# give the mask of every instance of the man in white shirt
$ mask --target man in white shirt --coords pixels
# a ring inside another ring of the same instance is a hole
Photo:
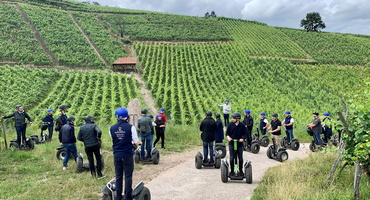
[[[225,101],[225,104],[220,105],[218,104],[219,107],[223,107],[224,124],[226,126],[228,126],[229,122],[229,114],[231,111],[231,106],[229,105],[229,101],[227,98]]]

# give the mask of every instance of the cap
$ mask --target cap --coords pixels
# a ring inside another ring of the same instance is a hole
[[[260,115],[266,115],[266,113],[265,112],[261,112]]]
[[[286,111],[285,114],[289,114],[290,116],[291,112],[290,111]]]
[[[48,109],[47,112],[55,111],[53,109]]]

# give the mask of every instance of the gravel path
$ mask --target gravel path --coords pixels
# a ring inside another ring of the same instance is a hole
[[[282,164],[282,163],[267,158],[266,153],[267,147],[261,147],[259,154],[253,154],[248,152],[244,152],[244,162],[247,158],[252,161],[253,177],[253,184],[246,184],[245,181],[230,181],[227,183],[222,183],[220,175],[220,169],[208,168],[196,169],[194,163],[194,158],[198,150],[203,149],[200,147],[193,150],[178,154],[163,156],[159,165],[153,166],[145,165],[142,170],[137,171],[136,179],[146,180],[146,186],[150,189],[151,195],[153,200],[175,200],[225,199],[251,199],[254,190],[262,179],[264,174],[268,168]],[[309,152],[308,143],[301,145],[300,149],[297,151],[288,150],[289,158],[290,161],[298,158],[303,158],[307,157]]]

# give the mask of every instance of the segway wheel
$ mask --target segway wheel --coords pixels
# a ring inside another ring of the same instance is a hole
[[[316,152],[315,151],[316,147],[315,149],[315,144],[314,144],[311,142],[309,146],[309,148],[312,152]]]
[[[40,139],[39,141],[38,137],[32,137],[31,135],[30,139],[36,144],[40,144]]]
[[[267,151],[267,153],[266,153],[268,158],[273,159],[273,155],[274,151],[272,146],[270,146]]]
[[[201,169],[202,167],[202,163],[203,157],[199,151],[195,157],[195,165],[196,169]]]
[[[226,164],[222,163],[221,166],[221,179],[223,183],[227,183],[228,181],[228,168]]]
[[[292,150],[295,151],[297,151],[299,149],[300,145],[299,141],[295,140],[294,139],[291,143],[291,145],[290,145]]]
[[[80,156],[78,156],[76,160],[76,169],[77,167],[76,172],[78,173],[82,173],[84,170],[83,162],[83,158]]]
[[[100,153],[101,157],[101,168],[104,169],[105,164],[103,155],[104,154]]]
[[[142,190],[140,191],[138,195],[133,197],[134,200],[151,200],[151,196],[150,191],[147,187],[144,186]]]
[[[288,160],[289,157],[287,151],[279,151],[277,154],[277,159],[279,162],[283,162],[287,160]]]
[[[254,154],[258,154],[260,150],[260,146],[259,143],[253,143],[251,146],[251,152]]]
[[[135,163],[139,163],[140,161],[140,153],[136,152],[134,154],[134,161]]]
[[[103,200],[112,200],[112,196],[107,194],[103,194],[102,199]]]
[[[15,150],[19,149],[19,147],[18,143],[14,142],[11,142],[9,148],[11,151],[17,151]]]
[[[157,150],[152,154],[153,164],[157,165],[158,164],[160,159],[160,155],[158,150]]]
[[[27,141],[26,139],[26,143],[29,150],[33,150],[35,145],[34,141],[31,139],[29,137]]]
[[[215,151],[217,151],[220,157],[223,158],[226,156],[226,148],[222,146],[216,146],[215,149]]]
[[[218,169],[221,167],[221,158],[216,156],[215,159],[215,168]]]
[[[64,160],[64,159],[66,155],[66,153],[64,149],[59,149],[56,154],[57,159],[60,160]]]
[[[287,148],[288,148],[288,145],[287,138],[288,137],[284,136],[281,141],[280,143],[282,147]]]
[[[267,137],[265,137],[261,139],[261,146],[266,147],[269,145],[269,138]]]
[[[246,183],[251,184],[253,179],[252,178],[252,166],[251,164],[247,166],[246,166],[244,171],[246,180]]]

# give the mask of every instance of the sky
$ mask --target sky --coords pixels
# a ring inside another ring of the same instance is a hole
[[[101,5],[108,6],[161,12],[168,13],[196,16],[203,16],[207,12],[215,11],[217,16],[221,16],[235,18],[250,20],[254,20],[266,23],[271,26],[276,26],[296,28],[300,28],[300,21],[305,18],[306,14],[312,12],[319,12],[327,28],[322,31],[361,34],[370,35],[370,4],[369,0],[77,0],[80,1],[93,1],[97,2]]]

